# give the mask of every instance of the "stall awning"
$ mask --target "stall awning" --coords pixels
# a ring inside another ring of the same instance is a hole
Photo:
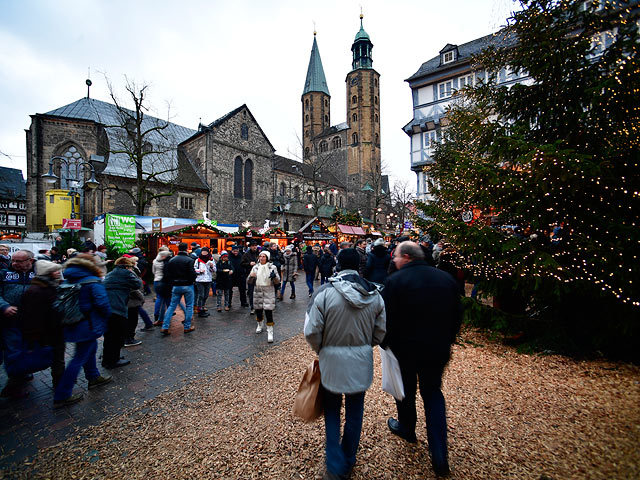
[[[353,227],[346,225],[338,224],[338,227],[341,233],[350,235],[354,234],[353,229]]]
[[[353,228],[352,226],[353,234],[358,235],[364,236],[365,234],[364,230],[360,227],[354,226]]]

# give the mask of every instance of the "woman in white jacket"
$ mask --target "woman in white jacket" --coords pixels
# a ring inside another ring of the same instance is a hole
[[[209,315],[205,306],[209,293],[213,279],[213,275],[216,271],[216,267],[214,263],[207,247],[202,247],[200,254],[194,263],[194,268],[197,276],[195,281],[196,289],[196,301],[195,310],[198,314],[199,317],[208,317]]]
[[[265,250],[260,252],[257,264],[253,266],[249,276],[249,282],[255,282],[254,297],[254,306],[258,323],[256,333],[261,333],[263,329],[264,316],[266,315],[268,340],[269,344],[273,342],[273,328],[274,324],[273,317],[273,310],[275,309],[276,297],[274,289],[274,284],[280,283],[280,277],[275,266],[269,262],[270,256],[269,252]]]

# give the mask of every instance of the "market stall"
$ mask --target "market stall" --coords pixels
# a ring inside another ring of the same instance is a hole
[[[315,217],[300,228],[296,235],[297,238],[301,240],[301,242],[307,245],[313,245],[319,243],[335,241],[335,237],[323,223],[316,217]]]
[[[329,230],[333,231],[333,232],[337,239],[337,242],[340,243],[346,241],[354,243],[358,238],[364,238],[366,234],[362,227],[358,226],[349,225],[343,224],[336,224]]]
[[[159,231],[142,234],[141,238],[148,240],[148,250],[154,259],[160,246],[166,246],[175,254],[177,254],[179,244],[183,242],[189,244],[195,242],[202,246],[206,246],[210,248],[216,248],[220,251],[227,248],[227,243],[233,243],[233,235],[225,232],[214,227],[201,224],[194,224],[190,225],[179,225],[163,228]]]
[[[277,243],[278,247],[282,249],[283,248],[293,241],[293,236],[288,235],[284,230],[278,227],[276,227],[266,231],[263,235],[263,242]]]

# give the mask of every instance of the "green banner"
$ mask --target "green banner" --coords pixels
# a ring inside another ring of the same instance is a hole
[[[119,215],[107,214],[105,221],[105,240],[109,243],[115,245],[120,253],[126,253],[135,246],[135,217],[128,215]]]

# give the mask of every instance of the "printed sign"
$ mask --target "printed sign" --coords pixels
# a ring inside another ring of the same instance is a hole
[[[62,224],[62,228],[65,229],[77,229],[77,230],[81,229],[81,219],[69,219],[63,218]]]
[[[135,217],[130,215],[119,215],[107,214],[105,225],[105,237],[106,241],[116,246],[119,253],[125,253],[135,245]]]
[[[152,219],[152,231],[155,232],[160,232],[162,229],[162,218],[154,218],[156,219]]]
[[[469,210],[462,213],[462,220],[466,223],[468,223],[472,221],[473,219],[473,212],[470,210]]]

